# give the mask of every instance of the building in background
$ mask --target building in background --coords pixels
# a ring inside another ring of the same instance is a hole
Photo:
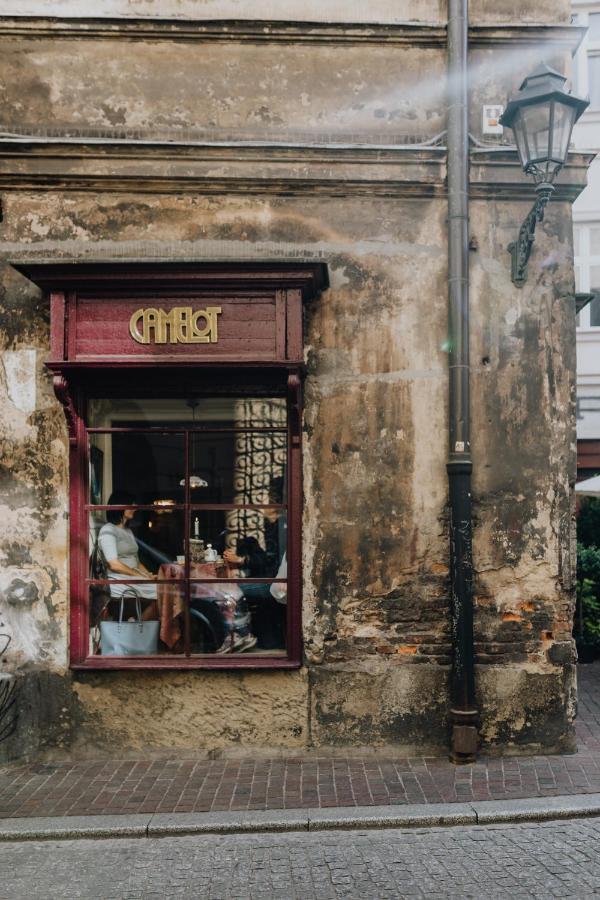
[[[577,459],[578,480],[600,474],[600,157],[591,164],[588,176],[588,185],[575,202],[573,208],[575,269],[577,290],[583,293],[596,292],[595,298],[579,313],[577,332]],[[573,130],[573,144],[576,148],[600,153],[600,3],[573,1],[574,23],[588,29],[574,60],[574,81],[579,95],[589,95],[590,105]]]

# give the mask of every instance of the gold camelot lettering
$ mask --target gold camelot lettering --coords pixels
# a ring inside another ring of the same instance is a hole
[[[141,308],[135,311],[131,317],[129,327],[131,337],[140,344],[191,343],[218,343],[217,317],[222,311],[221,307],[207,307],[203,310],[195,310],[191,307],[174,307],[169,311],[153,308]]]

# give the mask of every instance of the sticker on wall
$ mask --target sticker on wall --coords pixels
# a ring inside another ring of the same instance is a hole
[[[482,131],[484,135],[503,135],[503,128],[501,124],[499,124],[499,120],[503,112],[504,107],[500,105],[483,105],[483,114]]]

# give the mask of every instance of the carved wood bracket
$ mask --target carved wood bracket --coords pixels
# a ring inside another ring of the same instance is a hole
[[[56,397],[63,407],[67,424],[69,441],[70,446],[76,445],[77,440],[77,422],[78,418],[68,382],[63,375],[53,375],[53,386]]]
[[[299,374],[295,372],[288,374],[289,424],[292,446],[300,446],[301,428],[302,392],[302,383]]]

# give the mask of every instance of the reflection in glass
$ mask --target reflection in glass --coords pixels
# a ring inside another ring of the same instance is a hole
[[[251,615],[240,586],[234,583],[202,582],[192,582],[190,586],[190,648],[192,653],[206,653],[213,652],[220,655],[247,652],[256,647],[257,639],[253,633]]]
[[[190,557],[192,577],[206,577],[193,572],[206,569],[208,576],[232,577],[253,578],[261,577],[274,578],[287,548],[287,513],[284,507],[266,507],[258,509],[230,510],[218,510],[192,509],[190,513]],[[201,567],[195,570],[194,565]]]
[[[222,655],[268,651],[284,651],[286,644],[286,601],[276,600],[272,593],[273,583],[253,584],[225,582],[192,581],[190,585],[190,649],[192,653],[213,653]],[[286,582],[277,582],[280,597],[285,597],[287,589]]]
[[[531,161],[534,161],[547,158],[550,154],[549,142],[550,130],[550,104],[547,100],[546,102],[527,106],[522,109],[521,114],[524,121],[527,134],[529,140],[531,155]]]
[[[125,491],[132,495],[136,504],[168,503],[183,502],[185,489],[179,485],[185,467],[184,434],[153,432],[110,433],[90,433],[90,503],[104,505],[108,504],[111,493]]]
[[[565,160],[568,152],[568,145],[576,114],[576,108],[560,102],[554,102],[554,118],[552,140],[553,145],[552,150],[552,154],[553,158],[560,161]]]
[[[191,497],[193,503],[255,504],[284,503],[287,450],[287,435],[285,431],[196,432],[190,436],[190,470],[199,481],[196,488],[190,479]]]
[[[191,425],[225,427],[235,427],[241,424],[241,418],[247,421],[250,413],[252,419],[247,423],[255,427],[271,427],[285,422],[286,410],[286,400],[281,397],[255,398],[243,398],[226,396],[194,397],[172,398],[95,398],[88,401],[88,426],[93,428],[138,427],[145,425],[159,425],[177,427],[181,425]]]
[[[90,655],[118,655],[122,656],[180,654],[184,652],[184,627],[185,591],[181,584],[174,583],[170,585],[168,599],[164,595],[164,590],[159,593],[159,585],[138,583],[134,585],[118,585],[110,584],[90,586],[89,611]],[[150,600],[142,595],[143,590],[149,588],[154,591],[155,599]],[[115,595],[117,590],[121,591],[120,596]]]

